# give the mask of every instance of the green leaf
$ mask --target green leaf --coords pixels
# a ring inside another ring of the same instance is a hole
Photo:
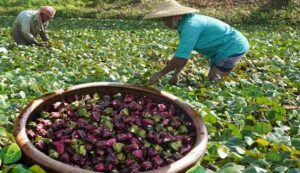
[[[77,153],[83,156],[85,156],[87,152],[86,151],[85,145],[80,145],[78,149],[79,152]]]
[[[200,165],[197,165],[189,169],[186,173],[207,173],[204,168]]]
[[[120,161],[124,161],[126,158],[125,154],[121,153],[118,153],[117,155],[117,159]]]
[[[227,157],[229,154],[229,150],[230,152],[229,148],[224,145],[223,145],[218,148],[218,153],[219,157],[223,159]]]
[[[268,171],[266,170],[258,167],[252,166],[250,166],[246,168],[243,173],[265,173]]]
[[[267,151],[266,158],[267,160],[272,161],[279,161],[277,162],[281,161],[281,156],[278,152],[272,151],[268,152]]]
[[[243,137],[245,138],[245,143],[249,146],[251,146],[254,142],[252,138],[248,136]]]
[[[176,151],[178,151],[182,146],[182,145],[181,141],[174,141],[176,142],[171,142],[170,144],[171,148],[172,148]]]
[[[4,115],[0,114],[0,126],[1,126],[5,125],[9,123],[8,121],[8,117]],[[1,102],[0,104],[1,106]]]
[[[8,136],[6,134],[6,129],[4,127],[0,127],[0,136],[4,137]]]
[[[3,158],[3,157],[5,153],[6,148],[2,148],[4,149],[0,149],[0,159]]]
[[[253,164],[254,165],[262,168],[266,168],[269,167],[269,163],[263,159],[259,159],[259,160],[254,161]]]
[[[236,164],[229,162],[231,163],[228,163],[221,167],[220,170],[217,171],[217,173],[241,173],[240,166],[239,168]]]
[[[8,96],[6,95],[0,94],[0,104],[3,108],[7,108],[8,106],[8,101],[7,103]]]
[[[24,91],[20,91],[19,94],[23,100],[24,99],[26,98],[26,95]]]
[[[283,133],[283,134],[278,132],[278,131],[274,132],[271,132],[267,134],[267,140],[270,142],[279,144],[281,143],[285,144],[289,144],[291,141],[290,142],[290,137],[286,135],[288,134]]]
[[[12,168],[17,164],[13,164],[11,165],[3,165],[1,170],[2,170],[3,173],[10,173]]]
[[[241,144],[241,140],[238,138],[236,137],[232,137],[230,138],[226,141],[226,145],[231,148],[236,146],[240,146]]]
[[[300,173],[300,170],[296,168],[294,168],[290,170],[286,173]]]
[[[239,130],[238,126],[235,125],[231,123],[229,125],[228,123],[228,128],[232,131],[232,135],[233,134],[236,136],[240,137],[241,136],[240,133],[240,128]]]
[[[257,123],[259,124],[255,125],[253,130],[258,133],[261,134],[265,134],[272,131],[272,125],[269,123]]]
[[[269,99],[265,97],[257,97],[256,100],[257,103],[261,104],[265,104],[269,103]]]
[[[30,171],[25,168],[22,164],[18,164],[12,168],[10,173],[32,173]]]
[[[214,145],[209,146],[208,149],[209,154],[215,157],[219,156],[218,155],[218,146],[214,144]]]
[[[274,170],[274,172],[283,173],[281,172],[286,172],[288,168],[284,166],[278,166],[280,167],[276,167]]]
[[[204,116],[203,119],[205,122],[212,123],[213,124],[217,122],[217,117],[215,115],[211,114],[208,114]]]
[[[240,147],[236,146],[235,148],[238,153],[241,154],[245,154],[246,151],[244,151],[246,150]]]
[[[239,163],[243,158],[241,155],[235,152],[231,152],[230,154],[230,158],[232,158],[234,162]]]
[[[269,144],[269,142],[267,140],[260,138],[259,137],[256,141],[258,144],[264,147],[268,146]]]
[[[294,138],[294,140],[293,138],[291,142],[293,146],[296,146],[294,147],[298,150],[300,150],[300,138]]]
[[[241,161],[242,164],[251,164],[255,162],[256,160],[256,159],[250,156],[245,156]]]
[[[20,149],[18,145],[15,143],[12,144],[8,146],[8,147],[4,149],[3,162],[5,164],[10,164],[15,162],[19,160],[20,159],[22,154]]]
[[[217,172],[218,173],[241,173],[241,171],[234,167],[228,167],[223,169],[222,169]]]
[[[120,143],[115,143],[114,145],[113,143],[113,148],[116,153],[120,153],[125,145],[126,144]]]
[[[31,173],[46,173],[46,171],[38,165],[34,165],[32,166],[28,169]]]

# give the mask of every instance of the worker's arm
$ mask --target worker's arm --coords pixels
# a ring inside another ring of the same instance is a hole
[[[184,67],[187,62],[187,59],[175,57],[173,57],[161,71],[154,73],[150,79],[150,84],[152,84],[158,82],[161,77],[165,75],[171,71],[175,71],[174,75],[178,77],[180,73]]]

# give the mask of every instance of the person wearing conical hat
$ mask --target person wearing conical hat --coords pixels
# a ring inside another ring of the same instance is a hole
[[[209,80],[217,80],[222,79],[227,76],[230,72],[242,58],[245,53],[249,50],[249,44],[247,39],[243,35],[243,34],[227,24],[217,19],[207,16],[195,14],[199,10],[192,8],[183,6],[174,0],[166,0],[151,13],[145,16],[144,19],[158,19],[164,22],[167,26],[178,30],[179,36],[179,44],[173,57],[162,70],[153,74],[150,80],[150,84],[158,82],[161,77],[172,71],[175,71],[169,82],[171,84],[177,84],[179,79],[179,75],[187,62],[193,50],[201,54],[210,61],[210,70],[208,76]]]
[[[15,21],[14,22],[12,29],[13,38],[17,44],[26,45],[28,45],[49,46],[49,37],[46,31],[44,30],[47,28],[50,18],[51,20],[54,16],[56,11],[53,7],[49,6],[42,6],[39,11],[33,10],[26,10],[19,13]],[[42,42],[40,42],[35,38],[39,35],[41,36]]]

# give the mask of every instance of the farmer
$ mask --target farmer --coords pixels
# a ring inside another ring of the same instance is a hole
[[[48,24],[48,21],[54,17],[55,13],[56,12],[54,8],[50,6],[42,6],[39,11],[31,10],[26,10],[19,13],[15,21],[14,22],[12,30],[13,37],[15,41],[17,44],[28,45],[49,46],[49,37],[45,30]],[[43,42],[39,42],[36,38],[38,34],[39,34],[42,39]]]
[[[145,16],[144,19],[160,19],[167,26],[178,30],[179,36],[179,44],[173,57],[162,70],[153,74],[150,80],[150,84],[158,82],[160,78],[171,71],[175,71],[172,77],[169,81],[170,84],[177,84],[180,72],[181,72],[188,60],[192,51],[194,50],[206,57],[210,62],[210,70],[208,76],[209,80],[217,80],[222,79],[228,75],[249,49],[249,44],[246,38],[241,33],[225,23],[217,19],[203,15],[195,14],[198,10],[180,5],[179,3],[174,0],[167,0],[158,7],[158,8],[151,13]]]

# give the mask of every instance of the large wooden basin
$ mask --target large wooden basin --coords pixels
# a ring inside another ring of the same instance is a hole
[[[76,94],[79,95],[88,94],[97,92],[101,94],[113,94],[118,92],[123,93],[130,93],[139,96],[143,95],[151,97],[156,101],[176,105],[174,106],[187,114],[192,120],[196,128],[196,141],[192,150],[181,159],[167,166],[158,169],[145,172],[146,173],[175,173],[182,172],[198,161],[205,152],[208,139],[207,130],[200,116],[192,107],[175,96],[163,91],[143,86],[123,83],[100,82],[90,83],[79,85],[47,94],[33,101],[23,109],[15,124],[14,134],[17,142],[23,152],[24,156],[32,163],[38,164],[51,173],[55,172],[60,173],[92,173],[94,172],[74,167],[53,159],[40,151],[32,144],[26,134],[25,128],[27,123],[32,119],[36,118],[38,112],[48,105],[64,99],[65,98]]]

